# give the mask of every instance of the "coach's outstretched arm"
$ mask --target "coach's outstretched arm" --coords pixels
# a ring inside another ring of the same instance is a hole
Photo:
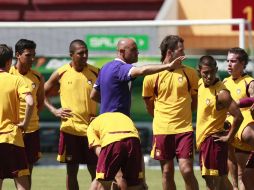
[[[185,56],[181,56],[179,57],[178,57],[171,62],[170,63],[166,63],[157,65],[146,65],[138,67],[134,67],[130,70],[130,74],[132,78],[136,78],[135,77],[148,75],[160,72],[160,71],[169,70],[173,70],[180,67],[182,62],[185,58]]]

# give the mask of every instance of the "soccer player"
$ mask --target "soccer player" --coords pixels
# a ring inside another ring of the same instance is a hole
[[[1,101],[0,106],[0,150],[1,154],[0,159],[0,189],[2,189],[2,183],[5,178],[13,178],[15,182],[17,190],[29,190],[30,188],[28,176],[29,172],[24,145],[23,137],[22,136],[22,132],[26,130],[33,111],[33,98],[29,89],[27,85],[23,79],[19,76],[15,76],[8,73],[12,63],[12,59],[13,53],[12,49],[4,44],[0,44],[0,84],[1,88],[0,93],[0,97]],[[24,116],[22,121],[20,121],[19,116],[20,99],[24,99],[26,107],[24,111]]]
[[[90,99],[90,94],[98,74],[99,69],[87,64],[88,54],[87,44],[81,40],[75,40],[70,43],[69,50],[72,62],[63,66],[58,69],[53,73],[45,84],[45,104],[50,111],[57,117],[61,118],[61,123],[58,155],[57,160],[67,164],[67,189],[71,189],[74,190],[79,189],[77,178],[78,168],[79,170],[79,164],[87,164],[92,180],[95,178],[95,173],[97,158],[93,151],[88,149],[87,128],[90,122],[90,119],[96,115],[96,102]],[[61,104],[61,108],[54,107],[50,102],[48,98],[50,95],[54,94],[56,90],[59,90]]]
[[[123,175],[122,177],[124,181],[119,189],[124,190],[129,189],[138,190],[144,189],[142,166],[142,157],[140,141],[138,132],[134,124],[130,118],[122,113],[116,112],[109,112],[100,115],[93,120],[90,124],[87,131],[89,146],[94,149],[94,150],[98,156],[98,161],[96,173],[96,179],[102,184],[103,188],[107,190],[111,188],[112,183],[119,169],[121,169]]]
[[[194,175],[193,168],[193,147],[194,137],[192,125],[192,111],[196,111],[197,98],[198,78],[197,72],[192,68],[179,64],[176,68],[169,71],[163,71],[152,75],[146,76],[143,82],[143,91],[142,95],[146,105],[148,113],[153,117],[153,144],[151,153],[151,157],[160,161],[162,172],[162,185],[164,190],[171,189],[176,189],[174,179],[174,164],[173,160],[176,155],[179,164],[179,168],[185,182],[186,189],[198,189],[198,183]],[[178,36],[170,35],[164,38],[160,45],[161,53],[161,61],[163,65],[181,56],[184,56],[184,42],[182,38]]]
[[[247,173],[251,173],[254,174],[254,165],[249,164],[254,162],[254,160],[249,160],[249,158],[254,159],[254,157],[250,155],[252,150],[254,150],[254,124],[252,116],[254,112],[250,107],[241,108],[242,115],[245,117],[236,135],[232,144],[235,148],[235,153],[237,161],[238,167],[239,187],[241,190],[245,188],[249,189],[253,188],[254,183],[252,178],[248,177]],[[237,47],[229,49],[227,57],[228,71],[231,76],[225,78],[223,82],[230,92],[234,100],[238,102],[243,98],[254,97],[254,79],[250,76],[244,72],[244,70],[248,63],[249,58],[245,50]],[[232,116],[230,116],[226,119],[232,124]],[[242,107],[241,105],[238,106]]]
[[[211,190],[220,189],[232,189],[231,183],[225,184],[228,182],[227,175],[228,171],[227,164],[228,143],[232,142],[234,136],[239,128],[243,119],[243,117],[236,103],[232,98],[229,92],[225,86],[216,76],[217,70],[218,70],[216,60],[210,56],[204,56],[200,58],[199,65],[199,70],[202,78],[199,82],[198,95],[197,124],[196,131],[196,140],[197,148],[200,152],[200,160],[201,173],[206,182],[207,189]],[[228,111],[233,117],[232,125],[228,133],[225,132],[224,127],[224,122],[227,115]]]
[[[147,65],[139,67],[132,66],[132,64],[137,62],[139,53],[135,41],[129,38],[125,38],[120,40],[117,45],[117,58],[103,66],[100,72],[91,94],[91,98],[97,102],[101,103],[100,108],[100,113],[109,112],[120,112],[130,116],[131,98],[131,83],[137,76],[147,75],[166,70],[174,69],[175,66],[178,65],[181,60],[185,57],[181,56],[171,62],[161,65]]]
[[[23,135],[26,153],[29,165],[30,174],[29,178],[30,188],[32,183],[32,173],[33,165],[38,161],[41,156],[40,148],[39,125],[39,112],[44,105],[44,77],[39,73],[35,70],[31,69],[33,61],[34,61],[36,52],[35,53],[36,46],[35,42],[25,39],[20,39],[15,46],[15,53],[17,61],[15,65],[11,67],[9,73],[19,76],[23,78],[27,84],[32,94],[34,102],[34,107],[32,115],[28,126],[26,130]],[[23,99],[20,103],[20,120],[23,120],[25,115],[25,105],[26,103]]]

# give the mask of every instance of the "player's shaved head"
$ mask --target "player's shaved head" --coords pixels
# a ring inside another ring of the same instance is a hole
[[[122,49],[127,49],[125,48],[131,47],[129,46],[133,44],[136,42],[132,39],[128,38],[124,38],[120,40],[119,39],[117,46],[117,50],[120,51]]]
[[[117,54],[118,58],[129,64],[130,64],[134,63],[138,61],[138,53],[139,55],[138,49],[136,43],[133,39],[129,38],[123,38],[118,41],[117,48]]]

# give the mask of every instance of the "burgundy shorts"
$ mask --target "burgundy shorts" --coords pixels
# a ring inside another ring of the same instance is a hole
[[[127,181],[127,186],[131,186],[139,184],[143,178],[142,167],[142,159],[141,147],[139,139],[135,138],[126,138],[124,140],[112,143],[105,147],[103,147],[99,156],[96,173],[96,178],[100,180],[110,181],[114,180],[115,176],[120,168],[123,174],[123,178]]]
[[[27,175],[29,175],[29,172],[27,160],[25,152],[25,149],[22,147],[16,146],[12,144],[4,143],[0,143],[0,150],[1,154],[0,159],[0,179],[11,178],[15,178]]]
[[[221,142],[214,142],[215,138],[212,137],[212,136],[208,136],[201,144],[199,158],[202,176],[207,176],[205,175],[212,176],[220,176],[227,175],[228,171],[227,165],[228,151],[228,147],[227,143]]]
[[[33,164],[37,162],[41,156],[40,145],[40,141],[39,130],[36,131],[31,133],[25,133],[23,137],[25,146],[25,150],[27,158],[29,164]]]
[[[97,157],[93,150],[88,148],[88,140],[86,136],[78,136],[65,133],[61,131],[60,132],[59,144],[58,157],[58,161],[65,163],[85,164],[96,165],[97,163]]]
[[[176,155],[177,159],[181,158],[190,159],[188,158],[193,158],[193,145],[194,135],[192,131],[190,132],[182,133],[178,134],[166,135],[154,135],[153,138],[153,147],[151,153],[151,157],[157,160],[173,160]]]
[[[247,154],[249,154],[248,160],[247,160],[246,164],[246,168],[254,168],[254,151],[249,152],[251,151],[246,151],[236,148],[235,147],[235,152],[239,152]]]

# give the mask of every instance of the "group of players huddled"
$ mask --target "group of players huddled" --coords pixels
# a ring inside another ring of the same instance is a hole
[[[15,44],[15,52],[16,62],[12,66],[13,50],[5,44],[0,44],[0,166],[0,189],[5,178],[13,178],[17,189],[22,190],[29,190],[32,186],[32,173],[33,165],[41,158],[39,132],[39,113],[44,106],[57,117],[61,120],[58,155],[57,160],[66,164],[66,189],[79,190],[77,176],[80,164],[87,164],[87,168],[91,176],[90,190],[112,190],[116,189],[127,190],[142,190],[148,189],[145,176],[145,169],[138,130],[131,119],[130,106],[136,102],[131,100],[132,81],[137,77],[144,76],[142,95],[148,112],[153,118],[153,141],[151,149],[151,157],[160,162],[162,173],[162,190],[177,189],[174,179],[174,158],[176,157],[187,190],[199,190],[198,182],[193,171],[194,138],[196,142],[196,147],[199,152],[199,159],[202,176],[209,190],[246,190],[254,188],[254,131],[254,79],[245,72],[249,59],[248,55],[245,50],[237,47],[229,49],[227,57],[228,72],[230,76],[221,81],[217,74],[218,69],[216,60],[210,55],[202,56],[199,60],[197,70],[181,64],[185,58],[184,47],[184,41],[181,37],[173,35],[167,35],[160,44],[161,56],[161,64],[139,66],[133,66],[138,60],[139,52],[135,40],[128,38],[120,39],[116,47],[117,51],[116,58],[99,69],[87,63],[88,57],[88,49],[86,43],[82,40],[74,40],[70,43],[69,50],[71,62],[57,69],[46,82],[41,74],[32,68],[36,53],[36,45],[33,40],[21,39]],[[50,101],[51,96],[60,96],[61,108],[56,108]],[[197,119],[195,136],[192,124],[192,113],[197,111]],[[100,114],[96,117],[96,103],[100,103]],[[229,181],[229,172],[231,177]]]

